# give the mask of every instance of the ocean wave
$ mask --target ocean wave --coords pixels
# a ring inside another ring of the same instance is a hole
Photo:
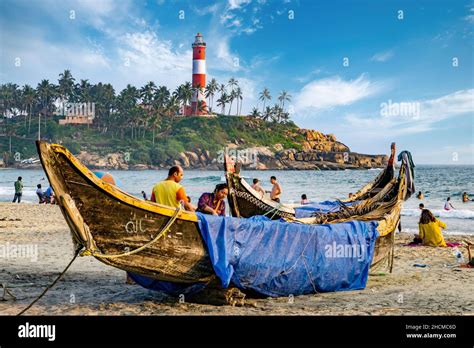
[[[436,217],[445,218],[468,219],[474,219],[474,211],[470,210],[457,209],[449,211],[442,210],[442,209],[438,210],[434,209],[436,210],[430,210],[433,214]],[[416,217],[420,216],[420,209],[416,208],[417,209],[402,209],[401,215],[404,216],[416,216]]]
[[[212,176],[198,177],[188,179],[188,181],[193,182],[209,182],[214,181],[212,182],[218,181],[222,181],[222,177],[221,176],[211,175]]]
[[[13,196],[15,192],[13,185],[11,186],[6,187],[4,186],[0,186],[0,195],[11,195]],[[23,195],[28,194],[36,195],[36,188],[30,187],[24,187],[23,190]]]
[[[474,233],[470,232],[464,231],[460,231],[452,230],[454,231],[448,230],[443,230],[443,235],[471,235]],[[419,232],[419,230],[414,228],[403,228],[402,226],[402,232],[405,233],[418,234]]]

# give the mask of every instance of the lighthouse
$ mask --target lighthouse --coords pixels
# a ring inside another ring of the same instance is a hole
[[[193,57],[192,86],[194,90],[191,101],[191,110],[189,110],[189,114],[200,115],[209,113],[207,111],[206,100],[204,92],[206,85],[206,64],[205,55],[206,45],[201,34],[197,33],[194,43],[192,44],[193,52]]]

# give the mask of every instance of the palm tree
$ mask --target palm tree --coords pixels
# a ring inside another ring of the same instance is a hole
[[[21,111],[21,92],[18,88],[19,86],[15,84],[9,83],[2,86],[2,92],[0,96],[0,100],[2,112],[5,118],[5,127],[6,132],[10,137],[10,145],[11,143],[11,139],[13,128],[8,127],[8,122],[9,116],[13,118],[20,109]]]
[[[233,91],[234,87],[238,87],[238,81],[233,77],[231,77],[228,82],[228,86],[230,86]]]
[[[228,114],[229,116],[231,111],[233,100],[236,99],[236,94],[235,90],[232,90],[228,97],[228,101],[230,101],[229,112]]]
[[[92,86],[89,82],[88,79],[81,79],[79,84],[76,84],[75,88],[77,97],[78,97],[78,101],[83,103],[87,103],[92,101]]]
[[[242,92],[240,87],[237,87],[235,91],[235,96],[237,100],[237,115],[241,115],[242,103],[243,97]],[[240,104],[240,108],[239,110],[239,106]]]
[[[24,103],[26,107],[25,122],[25,127],[26,125],[26,120],[28,116],[28,135],[30,132],[31,125],[32,107],[35,101],[36,95],[34,88],[28,85],[24,85],[22,92],[22,98]]]
[[[46,126],[47,116],[51,113],[54,108],[53,102],[56,97],[56,89],[54,85],[49,82],[49,80],[43,79],[38,85],[36,89],[36,93],[39,106],[40,104],[41,111],[39,114],[39,121],[40,119],[40,114],[43,113],[45,117],[44,116],[45,128]],[[40,140],[40,124],[39,127],[39,133],[38,137]]]
[[[128,84],[125,89],[123,89],[117,98],[117,107],[119,111],[118,117],[118,121],[119,127],[121,131],[121,138],[123,139],[124,135],[125,127],[130,126],[131,128],[131,138],[134,139],[134,129],[137,123],[139,114],[137,111],[137,104],[140,94],[136,87],[132,86]]]
[[[218,88],[218,84],[215,78],[211,79],[211,80],[206,87],[205,91],[205,95],[207,99],[208,98],[210,109],[210,113],[212,113],[213,101],[215,92],[217,92]]]
[[[289,114],[288,112],[282,112],[281,117],[282,124],[283,123],[287,123],[289,120],[290,119]]]
[[[198,100],[196,104],[197,110],[197,111],[201,113],[205,113],[206,111],[206,105],[204,100]]]
[[[255,106],[252,110],[251,114],[249,115],[255,118],[259,118],[261,115],[260,111],[259,111]]]
[[[180,107],[178,98],[175,96],[171,96],[168,100],[165,107],[165,112],[169,117],[173,118],[179,111],[179,107]]]
[[[110,83],[106,83],[108,84],[104,84],[102,94],[101,103],[103,104],[104,108],[104,114],[100,116],[105,118],[104,119],[106,125],[103,132],[107,132],[108,128],[112,123],[112,119],[114,110],[116,104],[116,100],[115,91],[113,87]]]
[[[267,100],[271,100],[271,98],[270,91],[265,87],[264,89],[260,94],[259,100],[262,100],[263,102],[263,104],[262,113],[264,109],[265,111],[265,101]]]
[[[268,121],[273,118],[272,110],[271,108],[267,106],[265,110],[262,115],[262,117],[264,121]]]
[[[280,118],[283,110],[278,104],[275,104],[271,109],[272,120],[275,122],[280,122]]]
[[[163,109],[167,103],[171,95],[170,91],[169,90],[166,86],[162,86],[158,87],[154,95],[154,103],[155,107],[159,110]]]
[[[228,101],[228,95],[224,92],[223,92],[220,97],[217,101],[217,106],[221,106],[221,114],[225,114],[225,106]]]
[[[279,95],[278,99],[283,110],[284,110],[285,102],[286,101],[291,101],[291,95],[289,95],[287,91],[283,90],[282,90]]]
[[[146,84],[140,89],[140,97],[142,100],[143,104],[149,107],[152,104],[157,87],[153,81],[151,81]]]
[[[16,112],[17,113],[21,107],[21,92],[18,85],[12,83],[8,83],[3,87],[3,91],[1,96],[2,106],[2,110],[6,118],[7,116],[7,112],[11,114],[12,116],[16,116]]]
[[[58,85],[58,93],[62,103],[67,102],[72,102],[74,99],[74,92],[75,80],[72,75],[70,70],[64,70],[64,72],[59,74]]]
[[[188,105],[190,102],[192,98],[192,86],[190,82],[186,82],[183,86],[183,100],[185,105]]]

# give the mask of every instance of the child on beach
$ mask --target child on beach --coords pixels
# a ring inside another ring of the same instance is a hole
[[[422,240],[422,244],[428,246],[435,246],[446,247],[446,243],[442,234],[441,228],[446,229],[446,224],[439,220],[435,218],[433,214],[427,209],[423,209],[419,222],[419,233],[418,238]]]

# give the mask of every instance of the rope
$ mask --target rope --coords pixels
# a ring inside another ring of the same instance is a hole
[[[99,258],[105,258],[110,259],[122,257],[131,255],[139,252],[151,245],[161,238],[171,227],[176,220],[178,216],[182,209],[180,204],[176,210],[174,214],[168,222],[155,238],[143,245],[134,250],[119,254],[105,254],[88,249],[84,250],[81,254],[81,256],[93,256]]]
[[[261,216],[266,216],[271,213],[274,212],[270,219],[273,219],[274,216],[279,213],[279,208],[283,205],[280,203],[279,202],[275,208],[273,208]]]
[[[61,278],[64,275],[75,260],[79,254],[79,253],[82,248],[82,245],[80,248],[76,249],[76,250],[73,257],[69,263],[66,267],[53,282],[53,283],[48,286],[39,296],[24,309],[19,313],[18,312],[17,316],[21,316],[24,313],[29,309],[47,293]]]
[[[278,212],[280,208],[282,205],[281,203],[278,203],[277,207],[274,209],[275,211],[273,215],[272,215],[270,219],[273,220],[273,218],[277,213],[278,215]]]

